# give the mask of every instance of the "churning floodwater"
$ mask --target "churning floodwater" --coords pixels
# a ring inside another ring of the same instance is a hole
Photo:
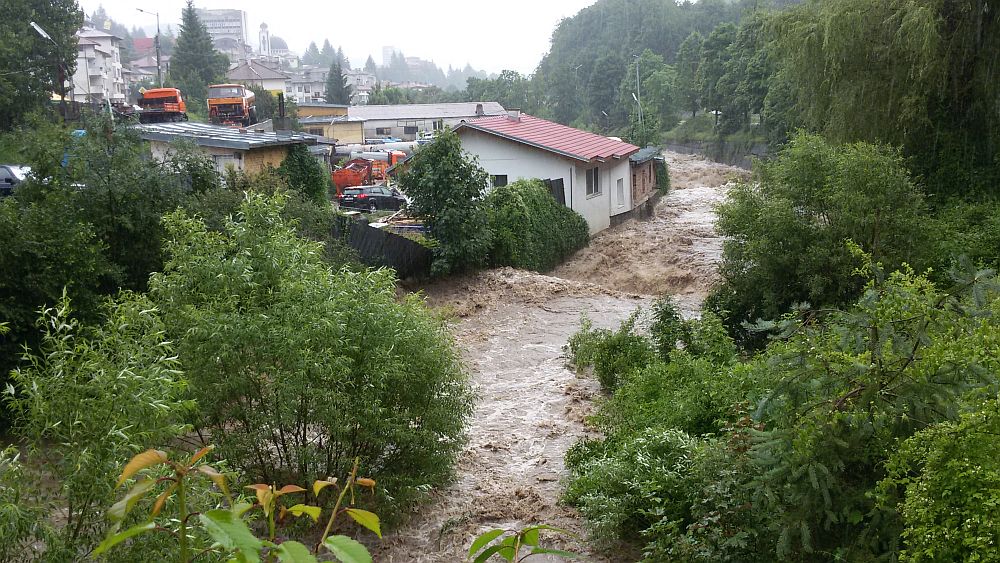
[[[724,199],[727,184],[746,172],[688,155],[666,153],[673,188],[658,204],[653,218],[629,221],[593,238],[590,245],[547,276],[506,268],[450,280],[423,288],[429,304],[455,319],[453,331],[472,373],[478,403],[469,425],[469,442],[458,460],[455,480],[415,511],[406,525],[388,534],[374,552],[376,560],[390,563],[463,561],[474,536],[493,528],[518,529],[540,522],[569,530],[581,537],[542,536],[544,545],[574,551],[593,561],[606,561],[605,557],[588,550],[584,523],[574,509],[559,504],[565,450],[582,437],[595,435],[584,423],[600,399],[600,387],[595,378],[569,370],[563,345],[578,330],[584,313],[597,327],[614,328],[638,307],[647,307],[661,294],[675,295],[686,315],[695,314],[716,277],[723,241],[714,233],[715,206]]]

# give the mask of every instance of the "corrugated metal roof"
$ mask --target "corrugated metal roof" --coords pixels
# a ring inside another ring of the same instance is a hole
[[[351,106],[348,110],[348,115],[353,118],[364,120],[389,120],[459,118],[475,118],[477,114],[477,106],[482,106],[483,115],[490,116],[505,114],[505,109],[497,102],[460,102],[456,103],[422,104],[396,105],[373,105]]]
[[[545,150],[564,156],[584,161],[599,160],[611,158],[624,158],[640,150],[637,146],[618,140],[563,125],[525,114],[521,114],[517,119],[505,115],[501,116],[482,118],[462,123],[456,128],[456,133],[466,129],[473,129]]]
[[[338,104],[315,102],[304,102],[296,105],[299,109],[306,108],[349,108],[349,105],[345,104]]]
[[[198,123],[183,122],[179,123],[169,123],[149,124],[137,126],[142,138],[146,140],[168,142],[178,139],[188,139],[200,146],[205,146],[248,150],[268,146],[278,146],[296,144],[316,145],[315,137],[303,134],[293,133],[255,132],[251,128],[242,133],[242,129]]]
[[[662,151],[661,147],[653,146],[649,146],[644,148],[643,148],[630,157],[630,161],[634,163],[642,163],[652,159],[663,160]]]
[[[328,124],[348,122],[361,122],[362,120],[354,118],[350,118],[349,116],[307,116],[303,117],[301,116],[297,118],[299,123],[303,125],[320,124]],[[301,111],[301,106],[298,107]]]

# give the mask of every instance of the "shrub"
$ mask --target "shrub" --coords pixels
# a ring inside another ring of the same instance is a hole
[[[662,520],[682,528],[690,518],[690,507],[695,497],[690,478],[690,469],[702,442],[677,429],[650,429],[615,441],[578,443],[567,454],[567,466],[570,471],[570,482],[563,496],[566,501],[581,511],[595,540],[600,544],[608,545],[620,540],[635,541],[640,539],[644,530]]]
[[[493,189],[486,198],[486,204],[490,211],[490,229],[493,235],[490,262],[493,266],[509,266],[543,272],[552,269],[574,252],[587,244],[589,231],[585,219],[574,211],[558,203],[540,180],[519,180],[508,185]]]
[[[202,222],[179,212],[168,217],[171,257],[164,273],[153,276],[152,294],[164,311],[171,334],[175,336],[200,412],[197,425],[210,432],[223,457],[255,482],[301,482],[346,473],[356,455],[364,466],[380,476],[379,496],[386,512],[406,506],[427,486],[443,483],[462,444],[464,422],[472,407],[460,356],[447,333],[416,296],[398,302],[391,270],[332,272],[321,258],[321,245],[298,238],[281,217],[282,198],[250,194],[222,233],[210,232]]]
[[[278,174],[284,178],[290,188],[301,192],[318,203],[328,202],[328,192],[331,182],[331,177],[321,164],[310,154],[306,145],[297,144],[290,147],[287,155],[277,170]]]
[[[1000,555],[995,548],[1000,532],[1000,424],[1000,401],[990,400],[962,415],[960,419],[931,426],[909,438],[889,458],[887,475],[878,486],[880,507],[900,515],[905,526],[902,531],[903,548],[899,560],[907,562],[955,561],[1000,561]]]
[[[37,462],[44,462],[45,478],[55,483],[54,508],[60,510],[62,523],[59,533],[64,543],[83,554],[107,526],[102,512],[113,503],[112,483],[102,477],[114,473],[120,460],[145,449],[168,442],[184,431],[181,421],[188,406],[180,400],[184,386],[172,345],[166,338],[155,308],[143,297],[126,293],[108,307],[104,324],[87,328],[71,317],[70,301],[64,297],[57,307],[43,311],[40,324],[45,332],[37,355],[28,355],[25,365],[12,373],[13,386],[6,397],[15,415],[15,433],[28,443],[30,455]]]
[[[584,318],[581,330],[570,338],[569,347],[572,359],[578,370],[593,366],[595,375],[606,392],[612,392],[619,386],[622,380],[634,371],[644,368],[656,359],[655,350],[646,338],[635,333],[635,325],[642,311],[635,311],[615,332],[603,329],[593,330],[589,319]]]
[[[859,294],[865,281],[854,273],[859,263],[846,241],[852,241],[891,271],[905,263],[917,266],[924,260],[924,212],[922,192],[911,180],[898,151],[882,146],[862,143],[840,146],[831,145],[820,136],[800,134],[772,161],[758,165],[755,182],[734,187],[720,207],[717,228],[726,238],[720,272],[722,281],[708,299],[709,308],[720,314],[731,332],[743,343],[762,345],[762,338],[741,328],[744,322],[777,318],[797,303],[807,302],[816,307],[837,307],[849,305]]]

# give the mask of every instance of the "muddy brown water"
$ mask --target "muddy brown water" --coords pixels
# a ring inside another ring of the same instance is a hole
[[[429,304],[456,319],[452,327],[471,371],[478,402],[468,429],[468,443],[457,462],[455,478],[450,485],[433,493],[429,501],[415,510],[405,525],[387,534],[372,553],[378,562],[462,562],[475,536],[496,527],[511,530],[542,523],[569,530],[578,537],[543,535],[543,546],[575,551],[588,561],[616,561],[623,557],[597,552],[587,544],[585,523],[575,510],[558,502],[566,472],[563,461],[566,450],[581,438],[595,435],[585,422],[601,398],[600,386],[592,377],[569,370],[563,345],[580,327],[581,314],[586,314],[597,327],[614,328],[639,306],[648,307],[659,294],[675,295],[686,315],[695,314],[715,278],[723,241],[714,233],[714,206],[724,198],[727,184],[746,172],[688,155],[665,153],[671,174],[672,190],[658,204],[654,216],[646,221],[629,221],[594,237],[590,245],[547,276],[506,268],[451,280],[422,288]],[[536,556],[527,561],[548,561],[548,557]]]

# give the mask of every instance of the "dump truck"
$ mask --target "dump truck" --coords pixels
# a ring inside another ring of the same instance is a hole
[[[337,190],[337,195],[341,194],[343,189],[347,187],[370,185],[380,182],[384,183],[386,179],[386,170],[404,159],[407,155],[401,151],[373,151],[369,152],[351,154],[354,158],[339,169],[332,172],[332,178]]]
[[[248,88],[239,84],[218,84],[209,86],[207,103],[210,123],[216,124],[241,126],[245,127],[257,123],[257,113],[255,103],[255,94]]]
[[[186,104],[180,90],[176,88],[153,88],[155,89],[142,90],[137,101],[139,108],[137,112],[140,123],[153,123],[187,121]]]

